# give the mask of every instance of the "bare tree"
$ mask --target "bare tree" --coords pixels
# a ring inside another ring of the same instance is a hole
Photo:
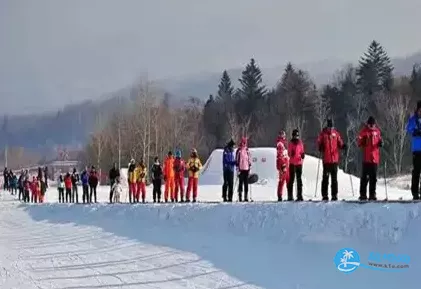
[[[326,119],[330,112],[330,104],[329,100],[325,97],[324,96],[322,92],[316,92],[316,90],[312,98],[312,103],[314,107],[315,117],[317,120],[319,124],[319,129],[322,130],[324,126],[324,123]]]
[[[378,97],[376,103],[378,110],[382,112],[380,119],[382,126],[382,132],[385,143],[388,147],[388,150],[383,150],[387,158],[391,163],[396,174],[400,174],[402,171],[402,163],[405,152],[406,134],[406,125],[407,113],[410,107],[410,97],[407,95],[396,93],[397,94],[387,95],[385,94]]]
[[[346,127],[348,149],[346,153],[344,169],[347,173],[349,163],[355,162],[358,158],[358,154],[359,150],[356,145],[357,138],[359,131],[367,116],[367,100],[363,94],[356,94],[353,98],[353,103],[354,107],[352,109],[350,113],[348,113],[346,117],[347,121],[347,129]]]

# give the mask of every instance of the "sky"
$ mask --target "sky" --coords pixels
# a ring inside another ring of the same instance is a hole
[[[419,36],[421,1],[417,0],[386,1],[376,0],[294,0],[122,0],[0,0],[0,114],[29,113],[43,111],[88,99],[99,98],[102,94],[115,91],[131,84],[141,77],[153,80],[205,72],[219,72],[224,69],[243,67],[253,56],[261,67],[273,67],[288,62],[303,63],[328,59],[340,59],[346,61],[355,61],[366,49],[371,40],[376,39],[383,45],[391,56],[403,56],[421,50],[421,40]]]

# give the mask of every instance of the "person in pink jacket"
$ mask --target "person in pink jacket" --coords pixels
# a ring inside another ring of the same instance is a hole
[[[302,168],[303,162],[305,155],[304,145],[302,141],[299,136],[299,132],[298,129],[294,129],[292,134],[292,138],[289,143],[288,148],[288,154],[290,159],[289,170],[289,181],[287,185],[288,197],[288,201],[293,201],[293,189],[295,177],[297,181],[297,201],[303,201],[302,190]]]
[[[244,186],[244,201],[248,203],[248,193],[249,187],[248,180],[251,167],[251,158],[247,143],[247,138],[243,137],[241,140],[239,147],[236,152],[236,164],[238,173],[239,181],[238,189],[239,199],[240,203],[242,200],[242,196],[243,188]]]

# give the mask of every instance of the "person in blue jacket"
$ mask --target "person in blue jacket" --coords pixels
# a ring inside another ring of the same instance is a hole
[[[407,131],[412,137],[411,142],[411,146],[413,157],[413,166],[412,175],[411,190],[414,200],[419,200],[420,198],[419,186],[420,182],[421,166],[421,101],[418,101],[416,110],[413,116],[411,116],[408,122],[407,127]]]
[[[234,172],[236,163],[235,161],[234,146],[235,144],[232,138],[227,144],[224,149],[223,154],[223,177],[224,181],[222,189],[222,197],[224,202],[232,202],[233,197],[234,185]],[[226,194],[228,190],[228,195]]]
[[[82,195],[83,203],[88,203],[89,201],[89,183],[88,185],[89,176],[87,170],[87,168],[85,168],[81,175],[81,178],[83,193]]]

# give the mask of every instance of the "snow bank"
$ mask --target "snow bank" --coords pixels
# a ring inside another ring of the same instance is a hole
[[[250,203],[248,204],[231,204],[125,205],[101,205],[87,206],[47,204],[40,206],[22,206],[35,220],[57,223],[71,223],[99,227],[106,231],[145,243],[168,247],[196,254],[216,267],[246,284],[260,286],[257,288],[339,288],[354,288],[363,284],[365,288],[419,288],[415,273],[421,269],[419,260],[421,253],[417,250],[421,241],[419,230],[421,223],[421,204],[390,204],[292,203],[266,204]],[[342,248],[353,248],[362,256],[367,256],[372,251],[384,254],[408,254],[411,258],[410,270],[397,273],[378,272],[360,267],[353,275],[344,274],[336,270],[333,259],[337,251]]]

